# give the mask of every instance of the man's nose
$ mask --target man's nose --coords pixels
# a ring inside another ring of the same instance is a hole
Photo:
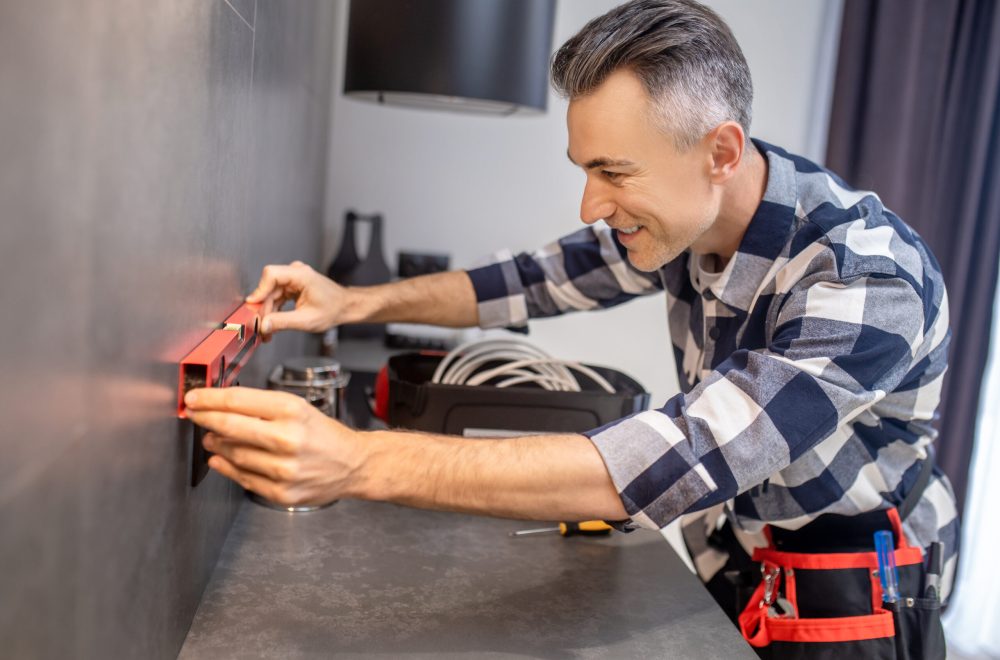
[[[616,207],[610,197],[600,184],[589,179],[585,187],[581,203],[580,216],[582,221],[588,225],[609,217],[613,215]]]

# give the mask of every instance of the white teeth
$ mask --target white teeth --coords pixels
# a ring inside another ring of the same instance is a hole
[[[625,234],[630,234],[634,233],[640,229],[639,225],[634,227],[628,228],[623,228],[618,231],[620,231]]]

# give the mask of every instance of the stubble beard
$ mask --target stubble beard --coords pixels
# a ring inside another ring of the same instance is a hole
[[[679,248],[674,245],[657,245],[657,248],[650,255],[648,251],[640,250],[628,250],[628,257],[631,264],[637,269],[643,272],[655,272],[680,255],[686,248]]]
[[[688,249],[711,227],[712,223],[709,219],[706,219],[684,236],[659,239],[651,234],[647,237],[652,245],[642,246],[646,249],[628,250],[628,257],[631,264],[637,269],[644,272],[655,272],[677,258]],[[649,225],[644,225],[648,233]]]

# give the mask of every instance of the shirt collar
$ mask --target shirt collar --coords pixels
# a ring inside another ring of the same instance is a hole
[[[767,162],[768,179],[764,195],[733,257],[728,263],[721,276],[711,286],[712,293],[723,303],[736,310],[746,312],[775,260],[779,257],[793,228],[797,201],[795,165],[785,151],[754,138],[753,143]]]

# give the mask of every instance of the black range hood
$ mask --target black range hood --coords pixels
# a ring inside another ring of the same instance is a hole
[[[555,0],[353,0],[350,7],[344,93],[355,98],[394,105],[500,115],[545,112],[548,89],[548,68],[554,22]]]

